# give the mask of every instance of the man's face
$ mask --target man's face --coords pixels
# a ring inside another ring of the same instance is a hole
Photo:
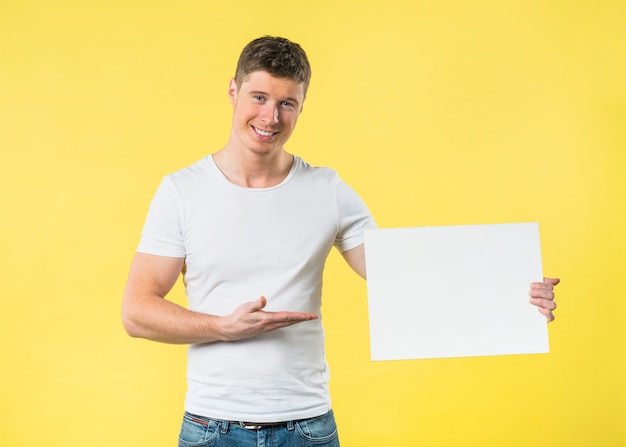
[[[264,71],[257,71],[250,74],[241,84],[238,89],[234,80],[230,81],[229,96],[234,110],[231,137],[232,143],[258,154],[270,154],[282,149],[295,127],[298,118],[302,110],[304,99],[304,86],[292,79],[275,77]]]

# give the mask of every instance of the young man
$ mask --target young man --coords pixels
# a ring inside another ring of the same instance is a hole
[[[234,79],[230,82],[229,95],[233,110],[232,129],[226,146],[187,168],[165,177],[152,201],[137,253],[133,261],[123,302],[123,322],[130,335],[163,342],[189,344],[188,365],[188,389],[179,445],[186,447],[210,441],[216,446],[254,446],[270,437],[277,446],[339,446],[328,390],[328,369],[324,356],[323,332],[320,319],[322,273],[327,255],[334,245],[357,273],[365,278],[363,231],[376,225],[362,200],[330,169],[313,167],[283,149],[302,111],[311,74],[308,59],[300,46],[283,38],[263,37],[250,42],[241,53]],[[558,279],[531,285],[531,300],[549,320],[553,319],[553,287]],[[184,276],[189,310],[164,299],[182,272]]]

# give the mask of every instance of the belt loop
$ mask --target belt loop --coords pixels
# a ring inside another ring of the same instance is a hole
[[[294,421],[291,420],[287,422],[287,430],[290,431],[294,430]]]
[[[220,431],[222,434],[226,434],[228,432],[229,426],[229,421],[225,420],[226,421],[222,421],[222,426]]]

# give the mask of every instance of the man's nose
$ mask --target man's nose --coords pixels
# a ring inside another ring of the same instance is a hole
[[[274,124],[278,123],[279,119],[279,114],[278,105],[269,105],[268,103],[267,107],[264,108],[263,113],[262,120],[267,123],[270,124]]]

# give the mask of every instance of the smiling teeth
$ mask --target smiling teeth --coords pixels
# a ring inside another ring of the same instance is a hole
[[[259,135],[264,136],[271,136],[276,132],[269,132],[265,131],[255,128],[255,130]]]

